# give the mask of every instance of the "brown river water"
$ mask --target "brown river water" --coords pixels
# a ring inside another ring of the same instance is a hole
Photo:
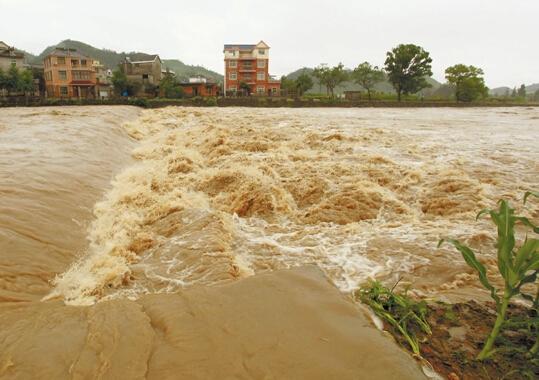
[[[475,222],[475,215],[482,207],[494,207],[500,196],[511,200],[519,212],[539,219],[538,203],[522,206],[522,192],[539,188],[539,108],[337,109],[169,108],[142,111],[131,107],[65,107],[61,108],[0,109],[0,378],[357,378],[359,370],[367,378],[418,378],[422,376],[408,357],[370,326],[346,296],[369,278],[411,285],[417,295],[450,299],[480,294],[477,281],[455,250],[435,248],[440,236],[458,237],[479,250],[483,262],[494,269],[494,231],[487,219]]]

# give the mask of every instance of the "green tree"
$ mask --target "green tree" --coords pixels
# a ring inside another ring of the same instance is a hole
[[[422,89],[430,86],[425,78],[432,76],[431,66],[432,60],[428,52],[421,47],[413,44],[401,44],[386,54],[385,67],[389,81],[393,86],[397,92],[398,100],[401,101],[401,95],[404,94],[416,93]]]
[[[15,64],[12,64],[8,71],[6,75],[5,83],[5,87],[8,91],[9,92],[15,92],[19,90],[20,86],[21,76],[19,70],[16,66]]]
[[[159,86],[159,90],[160,94],[166,98],[170,98],[174,99],[177,98],[181,98],[185,95],[183,89],[178,83],[175,76],[171,75],[166,75],[161,81]]]
[[[24,92],[24,93],[33,92],[34,90],[34,78],[31,70],[23,70],[20,74],[17,91]]]
[[[348,79],[348,73],[346,72],[342,63],[340,63],[336,66],[330,67],[325,64],[320,65],[314,69],[313,74],[319,81],[322,84],[326,87],[327,93],[334,97],[334,92],[335,88],[344,82]]]
[[[240,82],[239,87],[239,89],[243,91],[246,94],[244,95],[250,96],[251,92],[251,88],[250,85],[245,82]]]
[[[1,67],[0,69],[0,90],[3,90],[6,86],[6,76]]]
[[[525,98],[526,96],[526,89],[524,84],[521,84],[520,88],[518,89],[517,94],[520,97]]]
[[[539,101],[539,89],[535,92],[534,96],[534,100],[536,101]]]
[[[126,91],[128,96],[133,96],[137,94],[141,87],[140,83],[128,80],[127,75],[120,69],[116,69],[113,73],[111,81],[115,90],[116,94],[122,96]]]
[[[127,77],[123,71],[119,69],[114,70],[111,80],[115,91],[118,95],[123,95],[128,89],[128,82]]]
[[[354,81],[366,90],[368,94],[369,102],[371,99],[371,92],[376,84],[383,81],[385,77],[384,72],[376,66],[373,67],[369,62],[363,62],[355,68],[352,74]]]
[[[295,87],[299,96],[303,95],[304,93],[313,87],[313,81],[311,77],[304,71],[303,71],[301,75],[295,80]]]
[[[449,67],[445,70],[445,77],[449,83],[455,86],[455,95],[457,102],[470,102],[482,97],[486,97],[488,94],[488,90],[484,83],[483,74],[484,76],[483,70],[470,65],[470,66],[462,64],[457,64]]]
[[[286,90],[288,91],[293,90],[295,91],[296,87],[296,81],[287,77],[283,75],[281,78],[281,89]]]
[[[514,87],[511,94],[511,97],[515,98],[515,96],[516,98],[518,94],[516,88],[516,87]]]

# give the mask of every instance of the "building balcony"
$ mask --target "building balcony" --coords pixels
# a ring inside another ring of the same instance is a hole
[[[253,67],[241,67],[237,70],[240,72],[254,72],[257,70]]]

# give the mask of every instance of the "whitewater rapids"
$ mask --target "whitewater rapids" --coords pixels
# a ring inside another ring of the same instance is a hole
[[[495,268],[494,231],[488,220],[475,221],[475,215],[482,207],[494,207],[500,196],[510,200],[520,213],[539,219],[537,202],[522,207],[522,192],[539,188],[539,108],[343,109],[168,108],[142,111],[132,107],[61,107],[63,108],[0,109],[0,378],[97,378],[172,378],[179,373],[188,378],[206,378],[225,373],[241,377],[278,378],[298,376],[352,378],[370,362],[369,372],[380,370],[378,378],[397,373],[410,378],[420,377],[413,362],[370,327],[347,296],[369,278],[411,285],[417,295],[452,298],[477,293],[479,284],[460,256],[452,248],[436,249],[436,244],[441,235],[461,239],[480,251],[480,259],[490,268]],[[395,362],[383,361],[388,352]],[[205,370],[194,371],[195,362]],[[302,344],[288,345],[299,338]]]

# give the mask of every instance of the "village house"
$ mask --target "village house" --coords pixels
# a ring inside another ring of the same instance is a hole
[[[75,49],[60,48],[58,47],[45,57],[44,62],[44,75],[45,79],[46,95],[50,97],[83,98],[94,98],[97,84],[95,71],[93,65],[93,60],[89,57],[82,54]]]
[[[137,61],[132,61],[128,56],[120,63],[120,67],[129,81],[141,84],[140,93],[143,93],[152,88],[157,87],[162,79],[166,74],[166,69],[163,68],[162,61],[158,55],[154,55],[150,59]]]
[[[224,96],[228,94],[233,95],[248,88],[248,95],[253,94],[271,96],[280,94],[280,81],[272,78],[269,74],[269,46],[261,40],[259,43],[254,45],[238,44],[224,44],[224,51],[225,72],[224,81]]]
[[[22,69],[24,65],[24,53],[15,49],[14,47],[11,47],[2,41],[0,41],[0,69],[4,71],[9,70],[12,65],[15,65],[17,68]]]
[[[111,80],[112,76],[112,70],[105,68],[105,66],[98,61],[94,60],[92,66],[96,74],[96,98],[101,99],[105,99],[109,98],[112,94],[112,84]]]
[[[184,82],[180,82],[180,85],[183,89],[185,95],[189,97],[202,96],[202,97],[215,96],[219,96],[220,89],[218,83],[208,81],[207,78],[201,77],[196,77],[192,78],[189,78],[189,80]]]

